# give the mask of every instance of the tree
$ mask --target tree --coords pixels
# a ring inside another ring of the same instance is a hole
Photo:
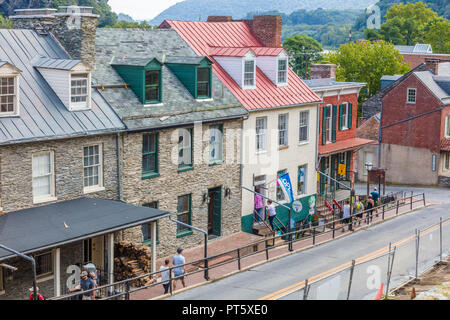
[[[380,40],[374,41],[369,41],[365,40],[341,45],[337,51],[323,55],[329,62],[337,65],[337,81],[364,82],[367,84],[367,92],[362,92],[360,96],[361,101],[373,95],[379,91],[381,78],[384,75],[404,74],[410,70],[410,66],[402,63],[403,59],[398,50],[394,48],[393,44]]]
[[[433,52],[438,53],[443,53],[450,54],[450,21],[446,19],[440,18],[430,22],[424,29],[424,42],[429,44],[433,47]]]
[[[153,29],[154,27],[149,24],[148,23],[147,21],[137,22],[120,21],[111,26],[106,26],[106,28],[126,28],[145,29]]]
[[[323,50],[321,44],[310,36],[297,34],[296,36],[286,38],[283,44],[284,48],[290,53],[290,64],[294,71],[300,76],[307,77],[307,72],[311,63],[316,62],[321,60],[321,53]]]
[[[11,29],[12,27],[12,21],[10,19],[6,18],[1,15],[0,16],[0,29]]]

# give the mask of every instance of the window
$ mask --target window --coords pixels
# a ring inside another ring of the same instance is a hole
[[[297,190],[297,194],[300,195],[305,194],[307,189],[306,188],[307,166],[308,165],[303,165],[298,167],[298,171]]]
[[[278,185],[278,181],[277,183],[276,190],[276,200],[279,201],[285,200],[284,194],[281,187]],[[287,170],[285,168],[284,170],[278,171],[277,174],[277,178],[287,173]]]
[[[179,130],[178,151],[179,149],[179,168],[184,168],[188,167],[191,168],[192,166],[192,158],[193,152],[192,147],[193,149],[192,138],[192,129],[186,129],[184,128]]]
[[[244,86],[246,86],[253,87],[255,84],[255,67],[254,60],[246,60],[244,63]]]
[[[283,84],[287,82],[287,59],[281,59],[279,60],[278,61],[278,82],[279,84]]]
[[[450,138],[450,116],[447,116],[445,120],[445,131],[444,136],[448,138]]]
[[[416,103],[416,89],[414,88],[408,88],[407,91],[407,103]]]
[[[300,143],[307,142],[309,138],[308,134],[309,128],[309,111],[302,111],[301,113],[300,111],[299,130],[299,141]]]
[[[88,90],[89,88],[89,74],[85,73],[81,74],[71,74],[71,107],[80,108],[85,108],[88,106],[89,94]]]
[[[329,106],[323,110],[326,112],[325,118],[326,120],[326,140],[327,142],[331,142],[332,140],[332,129],[333,123],[332,108],[333,107]]]
[[[211,96],[210,93],[210,68],[198,68],[197,71],[197,98],[207,98]]]
[[[450,170],[450,153],[444,153],[443,155],[444,159],[443,164],[443,169],[446,170]]]
[[[158,173],[158,133],[143,134],[142,158],[142,175],[144,178],[154,176]]]
[[[54,167],[53,152],[44,152],[32,155],[32,174],[33,196],[34,202],[38,202],[42,200],[47,201],[54,199],[48,199],[54,197]]]
[[[102,166],[102,149],[100,145],[95,145],[93,146],[84,147],[84,160],[83,164],[84,174],[84,188],[86,189],[98,187],[102,187],[103,183],[102,178],[103,173]]]
[[[341,104],[340,108],[340,130],[345,130],[349,128],[348,122],[349,120],[349,104],[345,102],[346,103]]]
[[[145,73],[145,97],[146,103],[151,103],[160,102],[160,83],[161,71],[159,70],[146,70]]]
[[[211,126],[210,127],[210,162],[212,163],[216,163],[222,161],[222,148],[223,143],[222,132],[223,128],[222,125],[213,125]]]
[[[142,234],[142,242],[149,243],[151,243],[152,236],[151,223],[146,223],[141,226]],[[159,202],[155,201],[153,202],[147,203],[143,205],[145,207],[157,209],[158,207],[158,203]],[[156,221],[156,240],[158,243],[159,234],[158,230],[159,228],[158,221]]]
[[[179,221],[190,225],[191,223],[191,194],[187,194],[189,195],[178,196],[177,215],[177,220]],[[183,234],[190,231],[190,228],[187,227],[180,224],[177,224],[177,234]]]
[[[36,276],[43,276],[51,274],[53,271],[53,267],[52,252],[48,252],[46,253],[40,254],[35,256],[34,258],[36,263]]]
[[[288,144],[288,114],[280,114],[278,118],[279,141],[279,145],[282,146],[287,146]]]
[[[267,121],[267,117],[258,117],[260,118],[256,118],[256,150],[258,151],[262,151],[266,150],[266,139]]]
[[[14,115],[16,112],[17,106],[16,91],[17,93],[16,84],[16,77],[2,77],[0,80],[0,115]]]

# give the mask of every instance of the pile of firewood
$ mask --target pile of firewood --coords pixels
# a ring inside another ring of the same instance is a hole
[[[136,243],[126,241],[122,241],[115,245],[117,254],[114,260],[115,279],[118,281],[124,280],[140,276],[150,272],[151,268],[151,250],[148,246]],[[135,280],[130,283],[131,286],[138,287],[148,285],[154,282],[155,280],[148,277],[144,277],[139,279]]]

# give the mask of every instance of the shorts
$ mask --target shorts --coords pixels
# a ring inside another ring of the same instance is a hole
[[[184,280],[184,273],[182,273],[178,275],[176,274],[174,274],[174,280]]]

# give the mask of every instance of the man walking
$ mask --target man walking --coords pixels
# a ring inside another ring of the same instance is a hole
[[[346,200],[346,202],[343,209],[343,219],[344,217],[342,231],[343,233],[345,230],[345,224],[348,224],[349,226],[349,231],[352,231],[352,223],[350,209],[350,205],[349,200]]]
[[[81,289],[84,291],[90,290],[95,288],[95,282],[89,277],[87,271],[82,271],[81,276],[80,284],[75,287],[76,288],[70,289],[69,288],[69,292],[71,292],[76,291]],[[82,300],[94,300],[95,298],[95,291],[90,291],[92,292],[83,293],[82,296]]]
[[[161,284],[163,285],[164,289],[164,294],[167,294],[169,290],[170,286],[170,274],[169,263],[170,263],[169,259],[165,259],[165,265],[160,267],[161,275]]]
[[[186,263],[185,261],[185,257],[181,254],[183,250],[182,248],[178,248],[177,250],[177,254],[174,256],[173,261],[173,265],[175,266],[182,265],[182,266],[174,268],[174,276],[175,276],[173,284],[173,288],[174,292],[176,290],[176,286],[177,280],[181,280],[183,287],[186,287],[184,278],[185,270],[184,264]]]
[[[276,215],[276,211],[274,205],[273,205],[271,200],[267,200],[267,207],[269,223],[270,223],[272,230],[274,230],[274,228],[273,221]]]
[[[378,207],[379,205],[379,200],[380,196],[376,187],[375,187],[373,192],[371,192],[371,195],[374,203],[374,207]],[[376,216],[378,216],[378,209],[376,209],[376,214],[377,212]]]

